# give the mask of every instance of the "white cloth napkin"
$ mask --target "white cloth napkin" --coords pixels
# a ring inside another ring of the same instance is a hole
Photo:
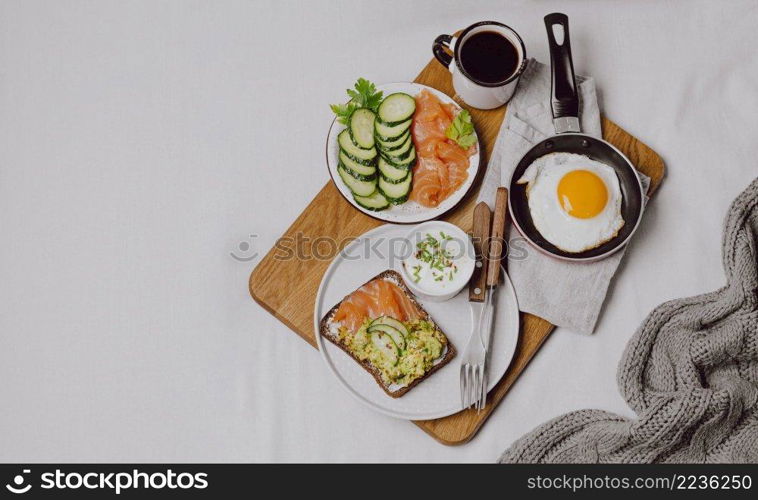
[[[625,248],[600,261],[591,263],[575,263],[562,261],[544,255],[529,245],[511,225],[508,236],[511,249],[508,262],[508,272],[516,291],[520,310],[543,318],[554,324],[580,333],[592,334],[611,280],[625,252]],[[533,145],[547,137],[555,135],[550,105],[551,75],[549,67],[531,58],[520,80],[518,90],[510,102],[485,174],[478,200],[487,202],[492,208],[497,187],[509,185],[512,172],[520,159]],[[577,76],[580,105],[580,122],[582,132],[600,138],[602,134],[599,108],[593,78]],[[649,184],[649,178],[640,173],[645,191]]]

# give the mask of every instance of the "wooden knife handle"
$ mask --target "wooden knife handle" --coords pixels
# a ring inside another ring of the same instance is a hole
[[[508,189],[500,186],[497,190],[490,242],[489,243],[489,259],[487,271],[487,286],[493,287],[498,285],[500,278],[500,269],[502,260],[507,246],[506,237],[506,227],[508,203]]]
[[[488,246],[490,233],[491,213],[488,205],[484,202],[480,202],[474,209],[473,220],[473,243],[476,254],[476,265],[471,279],[469,283],[469,301],[483,302],[485,298],[485,288],[487,273],[487,264]]]

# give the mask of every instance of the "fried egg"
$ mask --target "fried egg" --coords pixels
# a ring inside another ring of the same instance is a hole
[[[613,169],[609,166],[583,155],[568,153],[551,153],[538,158],[526,170],[517,183],[526,185],[529,210],[535,227],[546,240],[565,252],[576,253],[597,247],[615,237],[624,224],[621,212],[622,195],[618,179]]]

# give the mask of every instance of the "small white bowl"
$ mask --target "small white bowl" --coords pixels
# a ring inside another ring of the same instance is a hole
[[[474,247],[469,235],[455,225],[441,221],[430,221],[416,226],[406,236],[403,248],[402,258],[397,270],[403,277],[410,290],[416,295],[425,300],[436,302],[446,301],[456,296],[468,283],[473,273],[476,264]],[[445,249],[453,254],[453,262],[457,265],[457,270],[452,281],[445,279],[438,282],[423,279],[417,283],[408,267],[415,262],[414,256],[417,243],[423,240],[426,234],[431,234],[440,240],[440,231],[451,238],[443,242]]]

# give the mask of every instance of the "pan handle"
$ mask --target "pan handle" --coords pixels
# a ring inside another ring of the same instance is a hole
[[[544,20],[548,36],[552,75],[551,94],[551,101],[554,127],[557,134],[568,132],[580,132],[579,117],[579,102],[571,52],[568,17],[562,13],[552,13],[545,16]],[[555,26],[560,26],[564,35],[561,41],[556,40],[555,31]]]

